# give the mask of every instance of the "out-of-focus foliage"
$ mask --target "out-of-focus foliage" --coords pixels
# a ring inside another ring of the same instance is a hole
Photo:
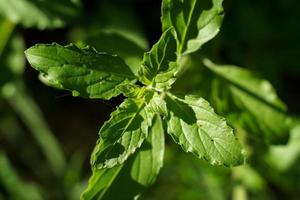
[[[0,18],[0,28],[1,26],[0,33],[0,64],[1,68],[0,81],[0,87],[1,87],[6,83],[13,80],[16,76],[21,76],[24,70],[25,60],[23,54],[24,49],[25,51],[25,47],[24,42],[21,36],[17,35],[16,35],[11,38],[11,33],[13,32],[14,26],[11,22],[2,18]]]
[[[25,183],[21,180],[20,179],[12,166],[4,153],[0,151],[0,169],[1,167],[0,174],[0,181],[10,194],[12,194],[11,199],[15,199],[15,200],[19,199],[32,200],[41,200],[42,196],[39,190],[35,185],[27,183]]]
[[[285,171],[292,167],[292,166],[296,164],[300,156],[300,129],[299,125],[297,125],[291,130],[290,137],[287,145],[277,145],[271,146],[267,154],[266,155],[266,159],[270,166],[271,166],[279,171]]]
[[[250,132],[263,136],[266,141],[274,141],[279,140],[285,137],[289,131],[291,123],[291,119],[287,116],[286,107],[282,101],[278,97],[274,89],[271,84],[254,73],[245,69],[234,66],[224,65],[226,66],[219,66],[214,64],[207,60],[204,62],[210,70],[218,76],[211,82],[211,100],[215,108],[224,115],[234,115],[241,125]]]
[[[26,27],[36,27],[40,29],[51,28],[56,28],[61,27],[66,25],[66,21],[70,21],[76,17],[80,11],[77,0],[31,0],[12,0],[8,1],[4,0],[0,0],[0,14],[4,17],[8,19],[15,24],[19,23]]]

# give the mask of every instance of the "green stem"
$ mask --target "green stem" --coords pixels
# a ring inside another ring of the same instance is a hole
[[[15,26],[16,25],[7,20],[0,20],[0,28],[1,26],[0,33],[0,58],[11,36],[13,31],[14,31]]]
[[[12,82],[5,85],[3,89],[3,95],[11,106],[20,117],[27,126],[32,134],[32,135],[39,145],[47,159],[53,171],[57,176],[61,176],[63,174],[66,164],[63,152],[58,142],[52,133],[43,119],[41,112],[33,100],[26,92],[24,85],[20,82]]]
[[[233,194],[232,199],[235,200],[245,200],[249,199],[247,197],[247,192],[244,186],[239,184],[237,185],[235,185],[233,189]]]
[[[248,199],[248,195],[247,190],[245,187],[245,186],[241,180],[242,178],[243,180],[243,175],[240,174],[243,173],[244,170],[243,170],[246,166],[246,161],[244,161],[244,165],[243,166],[235,167],[232,168],[232,174],[235,185],[233,186],[232,197],[233,200],[246,200]],[[247,136],[243,129],[239,127],[239,126],[235,124],[236,129],[236,133],[237,137],[241,143],[244,148],[244,149],[248,147],[247,144]],[[245,151],[246,153],[249,151]],[[245,156],[247,156],[246,154]]]
[[[41,195],[41,193],[38,187],[37,188],[35,184],[28,184],[21,179],[11,164],[7,157],[5,153],[0,150],[0,181],[12,199],[34,200],[39,200],[43,199]],[[1,200],[1,195],[0,198]]]

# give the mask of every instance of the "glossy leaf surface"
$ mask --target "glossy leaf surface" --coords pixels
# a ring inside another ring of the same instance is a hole
[[[181,145],[185,152],[191,152],[200,158],[204,158],[213,165],[221,165],[232,166],[240,164],[243,158],[241,146],[236,137],[234,136],[232,128],[227,125],[225,119],[218,116],[210,106],[209,103],[202,98],[195,96],[186,96],[182,99],[172,95],[168,95],[166,98],[167,106],[169,113],[167,120],[168,132],[176,142]]]
[[[60,89],[64,89],[72,91],[73,95],[88,98],[96,98],[109,99],[120,94],[120,91],[115,88],[116,86],[133,81],[135,77],[129,68],[122,59],[117,56],[110,55],[105,53],[100,53],[91,48],[85,48],[81,49],[72,44],[68,46],[63,46],[56,44],[40,44],[32,47],[25,51],[26,56],[32,67],[41,72],[43,81],[50,86]]]
[[[122,103],[118,109],[111,114],[111,118],[102,126],[99,133],[100,137],[92,155],[92,165],[96,168],[110,168],[123,163],[130,155],[134,153],[136,149],[140,147],[143,142],[148,135],[150,126],[151,127],[154,114],[153,112],[149,111],[148,106],[146,105],[149,99],[145,99],[137,98],[133,99],[129,98]]]

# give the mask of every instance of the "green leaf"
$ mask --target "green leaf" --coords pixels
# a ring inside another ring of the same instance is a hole
[[[158,94],[160,93],[155,92],[151,100],[148,104],[149,110],[153,112],[161,115],[165,117],[166,116],[168,115],[168,111],[167,109],[166,102],[164,100],[165,95],[164,93]]]
[[[177,43],[175,33],[173,28],[170,28],[163,33],[160,39],[152,48],[149,53],[145,53],[143,61],[142,66],[139,71],[140,81],[145,84],[154,87],[158,89],[169,89],[172,84],[175,80],[176,74],[179,69],[177,62],[177,57],[176,53],[177,47]]]
[[[163,31],[164,31],[173,26],[175,29],[178,36],[178,40],[180,41],[179,54],[186,54],[194,52],[200,49],[202,46],[204,44],[213,38],[218,34],[223,18],[223,9],[222,4],[223,0],[212,0],[212,8],[203,11],[203,7],[208,1],[192,0],[163,0],[162,7],[162,15],[161,20],[163,27]]]
[[[117,86],[117,89],[121,91],[124,96],[131,98],[135,98],[139,99],[144,97],[145,93],[150,97],[151,95],[151,99],[152,100],[148,101],[147,106],[148,111],[159,114],[165,116],[167,116],[167,111],[166,102],[163,100],[165,95],[164,93],[160,93],[149,90],[149,88],[144,87],[140,87],[136,85],[130,84],[125,84]]]
[[[226,105],[222,106],[223,113],[235,112],[239,114],[238,120],[245,129],[253,133],[256,133],[264,136],[265,140],[273,142],[281,141],[281,139],[286,138],[290,128],[291,120],[286,113],[286,107],[282,101],[278,97],[274,89],[270,83],[259,76],[245,69],[229,65],[216,65],[205,59],[205,65],[220,78],[216,81],[216,85],[213,90],[213,94],[212,99],[215,104],[220,104],[225,101],[227,101]]]
[[[4,0],[0,0],[0,11],[1,15],[7,18],[14,23],[17,24],[21,23],[24,27],[36,27],[40,29],[51,28],[63,27],[66,23],[74,19],[80,12],[78,4],[71,0],[8,0],[10,1]]]
[[[85,48],[81,49],[72,44],[66,47],[56,44],[40,44],[32,47],[25,51],[26,56],[32,67],[42,73],[43,81],[50,86],[62,89],[71,90],[74,96],[80,96],[88,98],[96,98],[109,99],[120,94],[120,91],[116,89],[116,86],[134,81],[135,77],[123,60],[118,57],[104,53],[100,53],[91,48]]]
[[[213,165],[221,165],[232,166],[240,164],[243,160],[242,150],[240,144],[234,135],[232,128],[227,125],[225,120],[216,114],[207,101],[199,97],[193,96],[185,96],[184,100],[169,94],[166,97],[167,106],[169,113],[167,120],[168,132],[176,142],[181,145],[184,151],[193,153],[200,158],[203,158]]]
[[[113,199],[132,200],[136,197],[154,182],[163,164],[164,148],[165,147],[164,140],[164,134],[161,120],[159,116],[156,116],[154,120],[153,125],[147,138],[139,150],[124,164],[111,168],[99,169],[94,169],[87,188],[80,198],[84,200],[99,199],[115,200]]]
[[[82,193],[81,198],[83,200],[101,200],[105,194],[105,193],[109,191],[111,186],[119,174],[123,167],[123,165],[119,165],[121,166],[116,166],[112,168],[98,169],[94,169],[88,183],[86,190]]]
[[[125,96],[131,98],[138,98],[142,97],[143,94],[146,88],[142,88],[136,85],[132,84],[121,84],[123,85],[118,85],[116,88]]]
[[[159,172],[163,165],[163,161],[165,148],[165,143],[164,132],[161,119],[159,115],[156,115],[153,121],[153,124],[149,132],[149,135],[143,144],[135,158],[131,169],[131,173],[133,177],[137,177],[136,180],[144,186],[148,187],[154,183]]]
[[[135,42],[116,31],[100,31],[88,37],[83,42],[83,44],[87,45],[91,45],[97,49],[97,51],[101,52],[105,52],[112,55],[117,55],[121,57],[131,69],[135,75],[140,67],[145,49],[142,48],[137,44]]]
[[[147,105],[151,98],[152,94],[143,93],[144,98],[127,99],[122,103],[118,109],[111,114],[111,118],[103,125],[99,132],[100,138],[93,152],[91,160],[92,165],[96,168],[104,168],[108,167],[110,168],[123,163],[130,155],[134,153],[136,149],[140,147],[144,140],[147,136],[149,131],[149,127],[151,127],[154,113],[150,111]]]

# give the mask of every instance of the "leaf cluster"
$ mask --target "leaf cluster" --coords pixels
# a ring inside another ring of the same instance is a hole
[[[91,157],[91,161],[93,173],[86,191],[82,194],[82,199],[116,199],[119,193],[113,191],[117,188],[122,188],[122,184],[130,185],[127,199],[139,196],[142,191],[153,183],[163,163],[164,147],[164,132],[168,133],[184,150],[206,160],[213,165],[220,165],[233,166],[243,163],[242,149],[231,127],[227,125],[225,119],[217,115],[207,101],[200,96],[191,95],[177,96],[171,93],[170,89],[182,71],[184,57],[198,50],[218,33],[223,17],[222,0],[214,0],[210,8],[204,11],[199,1],[195,0],[176,1],[164,0],[162,4],[162,34],[159,40],[149,51],[145,53],[139,65],[129,66],[127,58],[132,54],[122,54],[123,50],[119,55],[100,52],[92,47],[79,47],[73,44],[62,46],[58,44],[38,44],[25,51],[26,56],[31,66],[41,73],[40,77],[45,84],[60,89],[72,91],[73,96],[78,96],[86,98],[108,99],[122,94],[128,98],[111,114],[111,118],[105,122],[99,132],[99,138]],[[139,47],[121,35],[117,35],[121,42],[131,42],[130,46]],[[105,33],[99,34],[105,37]]]

